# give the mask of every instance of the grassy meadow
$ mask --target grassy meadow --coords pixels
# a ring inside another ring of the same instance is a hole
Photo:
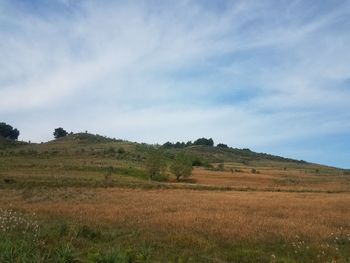
[[[169,167],[178,151],[183,151],[197,159],[192,176],[179,181],[167,170],[160,176],[150,180],[146,170],[147,155],[152,146],[86,134],[75,134],[46,143],[36,144],[0,142],[0,262],[314,262],[350,262],[350,172],[345,170],[236,149],[221,149],[217,147],[198,146],[164,149],[163,155]]]

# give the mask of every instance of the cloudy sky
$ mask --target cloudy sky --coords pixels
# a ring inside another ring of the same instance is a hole
[[[0,0],[0,121],[7,122],[21,131],[20,139],[38,142],[51,140],[54,128],[61,126],[72,132],[84,131],[141,142],[162,143],[166,141],[191,140],[204,136],[233,146],[346,168],[350,168],[350,1],[333,0],[305,1],[300,0],[242,1],[181,0],[173,1],[148,0],[143,1],[23,0]]]

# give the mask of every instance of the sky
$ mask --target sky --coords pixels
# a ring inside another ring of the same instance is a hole
[[[236,147],[350,169],[350,1],[332,0],[303,1],[299,0],[234,1],[188,0],[107,1],[71,0],[0,0],[0,120],[20,129],[20,139],[35,142],[53,140],[53,129],[60,127],[73,132],[84,131],[137,142],[158,143],[194,140],[200,137],[212,137],[216,143],[221,142]]]

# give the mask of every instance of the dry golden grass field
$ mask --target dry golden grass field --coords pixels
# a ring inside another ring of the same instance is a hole
[[[340,235],[342,231],[349,231],[350,205],[350,194],[343,194],[262,192],[212,191],[203,191],[176,189],[164,189],[158,190],[109,188],[105,189],[67,188],[69,189],[55,189],[51,191],[42,190],[31,193],[23,193],[16,191],[2,191],[1,207],[6,208],[15,207],[23,211],[48,215],[54,217],[62,217],[75,218],[96,226],[100,225],[107,227],[115,224],[119,225],[126,223],[136,228],[155,229],[164,233],[198,233],[218,239],[227,240],[249,240],[258,242],[282,237],[291,241],[300,239],[305,240],[321,241],[326,240],[334,235]]]
[[[329,191],[350,192],[350,181],[348,176],[323,174],[308,173],[303,170],[290,169],[286,171],[282,170],[274,169],[270,167],[259,167],[256,168],[259,173],[252,174],[250,169],[242,168],[240,172],[232,172],[228,169],[225,171],[213,171],[202,168],[194,169],[193,176],[191,180],[199,184],[223,186],[230,186],[236,188],[243,187],[261,190],[279,190],[277,189],[288,191]],[[229,164],[226,166],[230,167]]]

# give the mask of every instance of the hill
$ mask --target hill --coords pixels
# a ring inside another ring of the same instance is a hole
[[[1,160],[0,177],[11,176],[13,181],[18,184],[65,185],[73,184],[102,186],[106,183],[103,176],[110,170],[118,176],[118,180],[111,180],[110,185],[140,187],[183,187],[200,188],[241,189],[279,191],[283,189],[290,191],[342,191],[348,187],[347,183],[349,171],[341,169],[271,155],[263,153],[256,153],[247,149],[224,148],[211,146],[196,145],[180,148],[167,148],[162,146],[145,144],[113,139],[101,136],[84,133],[78,133],[40,144],[15,142],[6,142],[0,151]],[[160,149],[168,167],[173,162],[175,155],[179,152],[184,152],[191,158],[194,166],[194,176],[186,180],[182,180],[182,184],[174,184],[174,176],[167,170],[164,177],[158,178],[158,182],[149,182],[145,166],[148,154],[154,148]],[[215,180],[209,179],[205,175],[214,175]],[[255,183],[252,183],[252,174],[254,178]],[[0,185],[4,183],[0,181]]]
[[[239,149],[198,145],[176,148],[123,141],[90,134],[81,133],[71,135],[42,144],[2,141],[0,152],[0,262],[208,262],[347,262],[350,257],[350,229],[349,225],[350,211],[350,172],[346,170]],[[178,152],[184,152],[192,158],[193,172],[191,177],[178,181],[168,168],[159,176],[150,180],[147,170],[147,160],[156,147],[169,168]]]

